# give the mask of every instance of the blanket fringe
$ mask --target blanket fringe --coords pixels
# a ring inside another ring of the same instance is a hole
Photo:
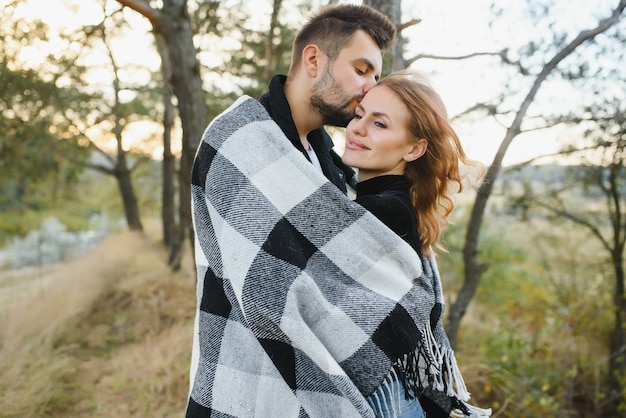
[[[436,340],[430,327],[427,326],[420,330],[422,337],[422,344],[399,360],[398,365],[411,386],[417,391],[429,386],[434,390],[444,393],[448,396],[457,400],[458,407],[452,411],[450,416],[454,418],[467,417],[473,418],[490,417],[492,413],[491,409],[484,409],[473,406],[467,403],[471,395],[466,386],[452,349],[442,350]]]
[[[397,415],[402,413],[400,406],[401,402],[402,391],[397,389],[394,385],[394,382],[401,381],[396,371],[392,368],[391,372],[383,381],[379,387],[367,400],[370,405],[376,411],[380,411],[383,415],[376,418],[397,418]],[[405,399],[414,399],[405,391]],[[387,393],[390,400],[391,400],[391,404],[387,404]],[[384,411],[389,412],[388,416]]]
[[[458,409],[453,410],[450,414],[450,418],[474,418],[491,417],[492,413],[491,408],[484,409],[465,403],[462,404],[467,410],[469,414],[465,413]]]
[[[414,369],[419,375],[420,388],[430,386],[434,389],[446,393],[446,395],[455,397],[462,401],[466,401],[470,399],[470,393],[467,389],[461,373],[458,367],[454,353],[452,349],[442,351],[434,336],[430,327],[427,326],[420,330],[423,337],[423,345],[416,348],[415,352],[408,355],[402,360],[403,364],[408,365],[408,369]],[[409,358],[418,359],[417,364],[410,364]],[[420,372],[426,367],[425,373]]]

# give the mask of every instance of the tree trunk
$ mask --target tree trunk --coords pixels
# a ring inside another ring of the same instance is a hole
[[[174,113],[169,91],[164,98],[165,111],[164,118],[164,149],[163,158],[162,177],[163,183],[162,188],[162,215],[163,241],[166,246],[170,246],[174,238],[174,232],[177,226],[175,207],[175,193],[174,180],[176,173],[176,159],[171,150],[171,133],[174,117]]]
[[[615,322],[610,341],[610,353],[608,373],[608,395],[607,414],[616,414],[620,409],[620,405],[623,401],[623,396],[626,385],[624,381],[626,374],[626,300],[624,261],[624,250],[626,246],[626,210],[623,206],[624,199],[622,182],[624,174],[624,157],[618,159],[611,165],[607,190],[608,200],[612,206],[611,215],[611,222],[613,231],[611,258],[615,275],[614,303],[615,307]]]
[[[208,110],[204,98],[204,94],[197,56],[193,41],[193,34],[190,17],[188,13],[186,1],[167,0],[163,2],[163,11],[166,16],[161,22],[171,62],[176,64],[172,69],[172,87],[177,99],[183,134],[182,139],[182,151],[179,174],[179,214],[180,226],[178,236],[180,248],[178,252],[182,251],[184,239],[188,230],[192,252],[194,248],[193,227],[191,217],[190,173],[196,150],[201,139],[202,134],[208,122]],[[175,270],[180,268],[181,253],[172,260],[176,261],[171,267]]]
[[[364,0],[363,4],[367,5],[387,16],[397,29],[397,41],[391,48],[391,53],[385,61],[385,67],[391,72],[406,69],[406,64],[403,53],[404,51],[405,41],[402,36],[401,29],[402,27],[401,0]]]
[[[113,170],[113,174],[116,178],[122,199],[127,224],[129,229],[139,231],[143,230],[139,214],[139,210],[136,197],[134,191],[132,181],[131,172],[128,167],[126,156],[126,152],[123,148],[122,143],[122,128],[117,117],[113,131],[116,137],[117,145],[117,153],[115,166]]]
[[[127,116],[123,110],[122,102],[120,98],[120,93],[122,89],[119,77],[119,69],[113,54],[106,40],[106,32],[103,30],[102,35],[108,51],[114,75],[113,86],[115,94],[114,99],[114,103],[111,110],[111,115],[114,125],[112,129],[116,142],[117,150],[117,154],[114,161],[114,168],[108,172],[116,177],[122,200],[128,227],[131,230],[141,231],[143,228],[140,219],[138,205],[132,182],[131,169],[129,169],[127,159],[127,153],[123,146],[123,132],[125,128]]]
[[[276,43],[275,45],[276,36],[275,29],[279,27],[279,22],[278,17],[281,10],[283,1],[281,0],[274,0],[270,21],[270,26],[267,39],[266,46],[265,56],[267,64],[264,72],[266,80],[270,80],[275,71],[276,49]]]
[[[623,245],[621,249],[615,249],[612,259],[616,275],[616,283],[614,300],[615,308],[615,322],[610,341],[610,352],[608,376],[608,400],[606,409],[607,414],[618,413],[620,404],[623,400],[624,382],[626,375],[626,298],[624,284],[624,272]]]
[[[178,252],[171,257],[171,269],[176,270],[180,269],[180,262],[182,255],[184,241],[188,231],[193,252],[193,231],[190,202],[191,197],[190,188],[190,173],[195,153],[203,132],[208,122],[208,110],[204,97],[200,68],[196,50],[193,43],[193,34],[190,17],[187,8],[187,0],[164,0],[162,9],[154,9],[146,2],[142,0],[117,0],[121,4],[131,8],[149,19],[155,31],[164,38],[169,54],[170,62],[173,63],[171,81],[174,94],[177,99],[183,134],[182,139],[182,151],[179,174],[179,212],[180,228],[175,240],[180,240],[177,244],[171,247]]]
[[[115,170],[115,175],[122,198],[124,210],[129,230],[142,231],[143,229],[140,219],[139,210],[135,193],[134,192],[132,184],[131,173],[126,166],[124,157],[122,157],[119,165]]]
[[[162,178],[162,218],[163,240],[164,245],[169,248],[174,240],[177,227],[175,203],[175,193],[174,180],[176,173],[176,159],[171,150],[171,133],[174,122],[175,114],[172,99],[172,90],[171,81],[172,67],[166,45],[160,35],[157,35],[157,45],[162,64],[161,64],[164,87],[163,102],[164,106],[163,125],[163,155]]]

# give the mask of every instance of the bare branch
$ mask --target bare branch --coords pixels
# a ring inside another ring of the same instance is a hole
[[[129,171],[132,172],[138,167],[142,164],[150,160],[150,159],[147,155],[143,154],[139,155],[135,162],[129,167]]]
[[[151,7],[147,1],[143,0],[117,0],[122,6],[127,7],[135,11],[148,19],[151,23],[153,27],[158,30],[162,25],[161,21],[162,19],[161,14],[158,10]]]
[[[407,28],[418,24],[423,20],[421,19],[413,19],[399,25],[398,30],[399,31],[405,30]]]
[[[503,52],[475,52],[468,54],[464,55],[452,56],[436,55],[432,54],[419,54],[413,57],[406,60],[407,66],[411,65],[413,63],[418,60],[423,59],[449,60],[460,60],[467,59],[479,56],[501,56]]]
[[[497,105],[493,104],[483,103],[477,103],[454,116],[452,119],[458,119],[466,115],[479,111],[485,111],[487,115],[493,116],[498,114],[498,110]]]
[[[572,53],[579,46],[584,42],[591,39],[607,30],[618,21],[621,14],[626,6],[626,0],[621,0],[619,5],[613,12],[610,18],[604,19],[593,29],[581,31],[576,38],[556,54],[543,68],[536,78],[533,84],[522,103],[513,122],[510,126],[497,152],[486,178],[493,181],[497,175],[497,171],[501,165],[505,153],[513,139],[521,132],[521,124],[526,115],[527,111],[534,99],[539,89],[548,76],[557,66],[560,62]],[[481,192],[488,196],[490,189],[489,183],[486,183],[485,189]]]
[[[522,169],[522,168],[542,159],[569,155],[577,153],[596,149],[598,147],[592,146],[587,147],[568,149],[553,153],[544,154],[528,159],[524,161],[508,167],[505,172],[508,173]]]
[[[110,155],[98,147],[92,142],[90,141],[91,146],[98,152],[104,156],[111,164],[110,166],[103,164],[96,163],[85,161],[75,158],[71,156],[65,156],[69,161],[78,166],[81,167],[95,170],[108,175],[114,175],[115,171],[115,162]]]
[[[105,165],[94,163],[88,163],[83,165],[90,169],[101,172],[108,175],[113,175],[115,174],[115,170],[113,168],[105,166]]]
[[[455,56],[449,56],[429,54],[419,54],[407,60],[407,66],[420,59],[452,60],[462,60],[482,56],[499,56],[503,63],[515,66],[517,67],[522,75],[530,75],[529,71],[523,66],[519,60],[515,61],[510,59],[508,55],[508,47],[498,52],[476,52],[468,54]]]
[[[540,207],[544,209],[563,218],[567,219],[575,223],[585,227],[595,236],[600,240],[604,248],[611,252],[611,247],[609,242],[605,239],[600,230],[600,229],[589,221],[575,214],[569,212],[564,209],[557,208],[550,204],[540,201],[533,202]]]

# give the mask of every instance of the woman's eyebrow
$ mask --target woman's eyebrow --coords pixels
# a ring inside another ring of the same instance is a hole
[[[377,111],[370,113],[375,117],[384,117],[388,119],[389,119],[389,116],[385,113],[381,111]],[[356,108],[366,113],[368,112],[366,110],[361,103],[359,103]]]

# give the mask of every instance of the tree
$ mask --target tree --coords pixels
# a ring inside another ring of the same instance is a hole
[[[267,90],[268,82],[274,74],[287,74],[290,58],[289,54],[297,29],[285,19],[280,19],[281,15],[285,12],[282,0],[273,0],[268,26],[254,25],[250,21],[252,16],[246,4],[242,2],[239,8],[230,8],[228,16],[224,17],[223,24],[238,28],[236,33],[229,33],[230,37],[237,40],[237,47],[225,51],[231,58],[219,72],[223,74],[227,73],[231,76],[237,78],[243,94],[258,97]]]
[[[397,42],[392,46],[390,58],[386,66],[390,72],[406,69],[410,63],[405,58],[405,53],[406,41],[403,35],[404,30],[420,22],[420,19],[414,19],[404,22],[402,20],[402,13],[401,0],[364,0],[364,4],[371,7],[387,16],[395,26],[397,30]]]
[[[212,60],[202,67],[207,81],[209,99],[219,111],[228,106],[237,96],[244,94],[257,98],[266,91],[271,77],[276,74],[287,74],[290,63],[291,47],[296,34],[306,18],[306,12],[300,16],[288,15],[295,10],[307,10],[325,6],[327,2],[316,4],[292,1],[288,3],[282,0],[270,1],[269,19],[258,20],[256,10],[251,10],[249,3],[242,1],[234,4],[228,9],[215,14],[206,24],[200,18],[207,14],[199,15],[194,12],[193,21],[198,23],[198,41],[205,49],[212,48]],[[228,40],[227,45],[222,49],[214,47],[217,38],[224,38]],[[217,28],[210,32],[204,28],[210,24]],[[220,81],[213,83],[214,78]],[[224,83],[228,79],[232,83]]]
[[[63,109],[73,108],[80,112],[85,96],[75,86],[63,82],[69,75],[81,71],[82,67],[76,63],[74,54],[70,52],[62,54],[50,54],[48,65],[39,67],[24,61],[20,53],[28,46],[35,48],[46,41],[49,27],[41,21],[31,21],[14,16],[18,11],[17,4],[9,3],[2,8],[4,18],[0,24],[0,43],[3,53],[0,59],[0,142],[0,181],[3,199],[0,204],[5,209],[23,210],[27,208],[42,208],[52,203],[43,201],[51,196],[54,202],[60,191],[67,190],[77,179],[80,168],[70,164],[69,160],[85,160],[88,155],[84,146],[80,146],[77,136],[73,134],[62,116]],[[44,184],[46,189],[53,192],[43,196],[32,189],[37,184]]]
[[[167,47],[160,35],[156,35],[156,43],[161,59],[161,68],[163,83],[163,153],[162,176],[162,205],[161,218],[163,233],[163,243],[170,249],[178,248],[176,240],[176,232],[179,224],[176,219],[175,180],[176,174],[176,158],[172,151],[172,131],[175,120],[175,113],[173,101],[173,89],[171,83],[173,67]],[[170,263],[176,258],[175,251],[170,251]]]
[[[541,86],[563,60],[573,53],[580,45],[591,40],[609,29],[619,21],[626,5],[626,0],[621,0],[609,17],[603,20],[594,28],[582,31],[573,39],[563,47],[549,60],[544,64],[539,72],[532,76],[534,80],[509,126],[492,162],[487,171],[486,175],[478,189],[468,225],[463,252],[465,269],[463,285],[449,311],[447,330],[451,342],[455,347],[460,323],[477,289],[481,276],[488,267],[485,263],[481,263],[478,258],[479,250],[479,236],[488,201],[502,166],[502,162],[505,154],[512,141],[522,132],[522,123]],[[524,68],[520,62],[515,63],[523,74],[534,74],[531,70]],[[504,53],[502,57],[505,62],[513,63]],[[486,106],[482,108],[493,113],[493,106]]]
[[[132,230],[142,230],[143,228],[131,174],[139,165],[148,159],[148,155],[142,155],[140,151],[135,151],[136,157],[134,163],[130,166],[129,153],[124,146],[124,132],[128,125],[150,115],[149,104],[153,101],[149,98],[150,90],[144,91],[144,94],[135,94],[132,100],[126,101],[122,99],[122,93],[134,91],[138,93],[139,89],[122,81],[120,75],[120,68],[108,41],[107,24],[110,19],[115,27],[120,27],[121,22],[115,20],[116,14],[107,18],[92,31],[99,34],[106,50],[113,78],[112,85],[113,89],[112,102],[111,106],[98,106],[103,113],[98,118],[98,124],[105,124],[111,126],[110,132],[114,135],[116,146],[115,156],[111,156],[108,152],[102,150],[95,141],[90,140],[91,146],[103,156],[107,164],[100,163],[92,161],[86,166],[112,176],[116,179],[122,200],[125,215],[128,227]]]
[[[617,413],[620,407],[626,406],[626,401],[623,397],[624,379],[626,375],[626,288],[625,284],[626,212],[626,110],[623,103],[626,91],[614,91],[618,98],[608,103],[601,109],[588,107],[592,119],[584,121],[578,120],[577,125],[585,125],[587,142],[576,147],[569,146],[560,154],[567,157],[570,163],[568,174],[559,181],[550,183],[539,193],[531,187],[525,187],[522,194],[513,199],[513,206],[523,212],[525,219],[531,211],[547,213],[548,219],[565,220],[586,229],[605,251],[613,271],[609,276],[613,279],[614,324],[609,344],[608,390],[604,402],[607,413]]]
[[[110,31],[120,31],[120,21],[115,21],[116,15],[103,18],[100,23],[75,29],[65,28],[59,31],[57,41],[65,45],[60,52],[51,51],[41,58],[44,64],[30,70],[25,62],[6,61],[7,67],[16,67],[15,71],[6,72],[12,91],[7,90],[7,104],[6,120],[15,126],[4,131],[7,135],[3,153],[7,158],[26,157],[18,160],[22,166],[12,163],[11,170],[18,181],[17,195],[25,194],[24,188],[32,181],[65,176],[65,183],[71,180],[67,173],[78,173],[86,167],[114,176],[117,182],[129,229],[142,230],[137,199],[133,189],[131,173],[147,157],[136,149],[133,156],[124,143],[128,126],[137,121],[154,119],[151,86],[138,86],[123,80],[120,73],[140,73],[142,68],[121,68],[110,45]],[[14,19],[13,32],[4,37],[7,52],[13,50],[20,42],[41,43],[41,50],[48,48],[47,39],[54,32],[37,20]],[[99,137],[113,136],[116,145],[115,156],[101,148],[102,138],[93,139],[91,132],[100,127]],[[101,71],[98,75],[98,87],[93,81],[92,71]],[[94,150],[104,159],[96,160],[91,158]],[[107,92],[106,80],[109,74],[112,80]],[[82,64],[89,59],[95,60],[88,65]],[[8,111],[16,116],[11,118]],[[131,167],[131,157],[135,160]],[[26,169],[28,163],[32,168]]]
[[[0,83],[3,87],[0,96],[0,168],[0,179],[4,198],[0,205],[5,208],[21,209],[29,205],[39,206],[42,201],[31,194],[33,184],[46,181],[53,190],[63,187],[60,182],[68,184],[79,174],[76,168],[67,164],[67,157],[85,158],[85,154],[54,134],[54,108],[72,95],[72,91],[56,87],[54,82],[41,79],[37,73],[28,69],[20,69],[12,70],[6,61],[0,63]]]
[[[193,247],[193,233],[191,221],[191,207],[190,175],[194,156],[204,130],[208,122],[208,108],[205,101],[202,80],[200,74],[200,66],[193,40],[194,34],[186,0],[163,0],[161,8],[153,7],[150,2],[142,0],[117,0],[120,4],[133,10],[147,18],[155,32],[161,36],[166,46],[162,51],[168,54],[169,62],[177,64],[172,66],[170,81],[173,93],[177,100],[177,105],[182,128],[182,152],[179,170],[179,227],[170,247],[170,266],[175,270],[180,269],[183,245],[186,235],[190,238]]]

